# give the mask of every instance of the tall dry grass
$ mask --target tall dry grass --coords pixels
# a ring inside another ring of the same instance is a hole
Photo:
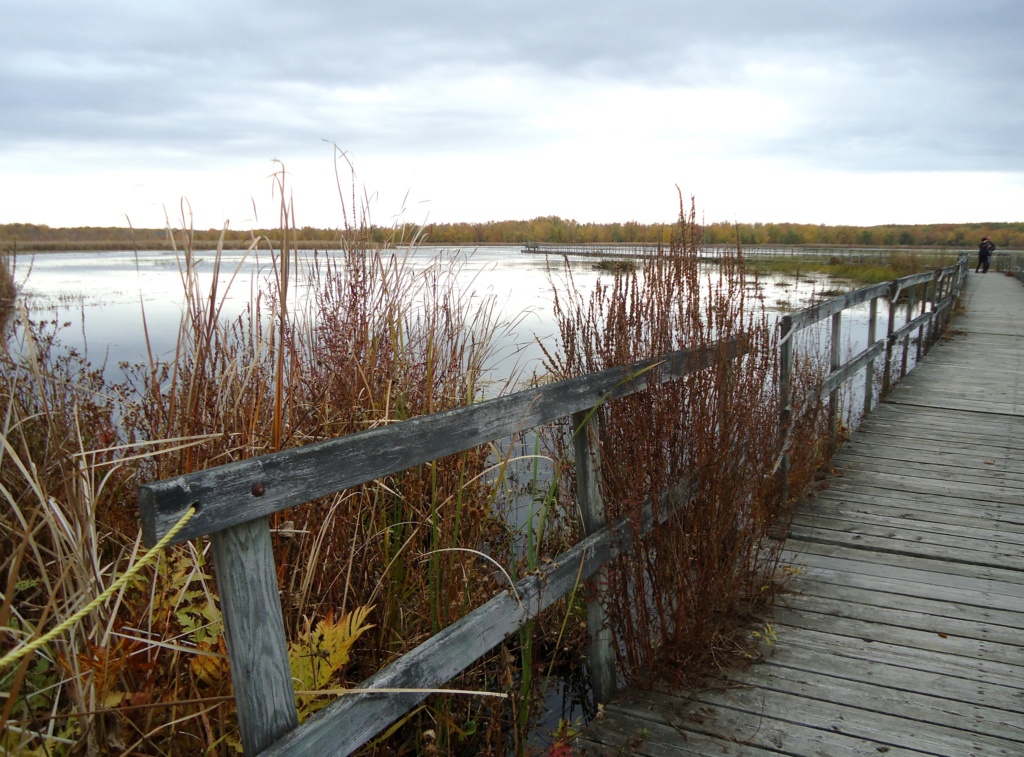
[[[4,332],[13,312],[17,294],[17,287],[15,283],[13,268],[13,258],[6,255],[0,255],[0,335]]]
[[[693,204],[682,208],[671,244],[637,270],[616,271],[613,280],[585,297],[574,291],[555,297],[560,336],[558,354],[549,355],[549,369],[557,376],[576,375],[658,356],[675,349],[712,347],[719,340],[741,337],[750,352],[729,364],[721,353],[715,367],[603,406],[598,413],[606,517],[639,520],[643,503],[657,500],[660,492],[686,490],[690,494],[676,513],[634,552],[616,561],[609,570],[606,600],[622,671],[634,682],[649,682],[659,671],[674,670],[681,675],[703,669],[705,662],[732,646],[741,620],[771,603],[779,543],[768,536],[782,511],[776,473],[780,450],[777,386],[777,332],[758,299],[748,297],[744,262],[739,250],[712,273],[698,263],[701,244]],[[820,428],[816,406],[797,419],[794,447],[794,491],[803,486],[820,457],[815,437]],[[800,373],[805,381],[812,366],[805,365]]]
[[[0,647],[4,652],[40,634],[90,601],[128,566],[139,547],[136,484],[450,408],[479,399],[502,326],[492,301],[460,282],[457,255],[414,266],[409,245],[392,252],[360,235],[365,223],[339,236],[339,249],[304,258],[288,243],[292,209],[282,202],[282,247],[254,238],[248,254],[271,257],[275,274],[240,315],[225,315],[220,250],[212,254],[213,285],[200,287],[199,257],[188,225],[176,232],[184,305],[177,341],[167,358],[156,344],[142,363],[122,366],[124,379],[112,383],[82,355],[62,347],[58,322],[36,322],[23,308],[12,341],[0,351],[3,446],[0,450],[0,553],[4,579]],[[509,554],[514,537],[496,515],[489,447],[447,458],[282,514],[275,521],[275,549],[298,689],[316,689],[358,682],[493,595],[498,586],[490,566],[469,552]],[[231,752],[238,745],[216,593],[204,543],[198,542],[168,550],[154,569],[35,655],[1,672],[4,750],[30,753],[85,748],[97,754]],[[450,739],[468,749],[505,749],[507,705],[439,700],[413,713],[393,742],[414,750],[422,732],[441,724],[435,744],[448,750]],[[465,687],[497,687],[507,672],[498,655],[471,675]],[[300,712],[306,716],[328,699],[300,698]],[[311,649],[326,636],[334,647]]]

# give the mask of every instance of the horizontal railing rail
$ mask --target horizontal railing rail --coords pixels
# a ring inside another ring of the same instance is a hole
[[[393,689],[435,689],[451,680],[545,608],[600,571],[602,566],[626,549],[634,537],[633,526],[624,522],[605,526],[599,484],[601,474],[593,410],[609,402],[737,358],[747,352],[744,338],[737,337],[703,349],[689,349],[451,410],[140,486],[139,499],[145,541],[153,545],[193,509],[195,514],[173,539],[177,541],[210,535],[242,742],[247,753],[292,754],[349,754],[426,698],[427,694]],[[584,539],[508,591],[498,595],[364,682],[359,689],[390,689],[386,694],[364,693],[339,699],[298,727],[268,516],[281,510],[564,418],[572,418],[578,500],[584,521]],[[596,700],[605,702],[615,690],[615,658],[599,598],[588,600],[591,666]],[[662,517],[687,498],[684,487],[663,498]],[[654,528],[653,509],[649,503],[640,536]]]
[[[565,380],[486,401],[279,452],[226,464],[216,467],[139,486],[139,500],[145,544],[152,546],[169,531],[193,505],[198,513],[173,537],[172,544],[212,533],[367,482],[534,427],[546,425],[596,405],[644,390],[653,382],[662,383],[708,367],[722,345],[700,351],[682,350],[632,364]],[[739,354],[740,341],[736,339],[724,347],[730,357]]]

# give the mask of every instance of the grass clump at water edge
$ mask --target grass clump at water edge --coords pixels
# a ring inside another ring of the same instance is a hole
[[[295,250],[254,239],[248,254],[272,256],[275,273],[239,315],[222,315],[225,292],[216,290],[221,257],[214,261],[213,289],[200,290],[199,265],[188,227],[175,234],[182,272],[184,307],[176,344],[166,360],[154,344],[148,362],[122,366],[124,379],[111,381],[79,352],[61,347],[59,323],[21,314],[2,352],[0,482],[4,503],[0,549],[6,582],[0,614],[0,648],[4,653],[36,636],[89,601],[127,567],[140,548],[134,499],[137,484],[454,407],[478,400],[501,324],[492,302],[459,284],[456,256],[413,267],[406,251],[389,252],[348,232],[342,252],[299,260]],[[297,690],[352,686],[499,591],[493,569],[472,553],[508,554],[513,537],[492,504],[491,449],[481,447],[281,514],[274,519],[274,550]],[[4,750],[66,752],[83,746],[96,753],[234,752],[238,742],[217,596],[205,541],[169,548],[152,569],[35,655],[1,671]],[[508,715],[505,700],[432,701],[407,717],[396,741],[415,745],[421,733],[441,720],[437,744],[447,749],[450,738],[472,750],[504,742]],[[497,654],[459,682],[463,689],[500,689],[504,669]],[[315,711],[330,698],[301,696],[298,703],[302,716]],[[309,299],[290,302],[300,274]],[[282,230],[288,232],[290,209],[282,205]]]
[[[621,670],[632,683],[650,684],[660,671],[673,671],[679,678],[702,670],[735,641],[742,620],[770,606],[780,543],[767,537],[784,511],[777,486],[778,444],[777,333],[759,298],[749,297],[744,284],[746,263],[741,254],[723,257],[719,268],[701,266],[699,229],[693,205],[683,208],[668,250],[645,260],[638,271],[618,271],[610,284],[597,287],[588,298],[570,288],[564,297],[556,290],[555,309],[559,327],[559,350],[548,354],[548,369],[559,378],[592,372],[685,348],[708,348],[736,336],[746,345],[747,355],[729,362],[721,351],[712,367],[601,406],[597,412],[606,517],[639,524],[643,505],[652,501],[657,518],[663,492],[684,492],[673,504],[679,506],[649,538],[609,567],[605,599]],[[803,489],[819,462],[820,412],[814,403],[794,420],[792,491]],[[821,371],[810,361],[800,367],[798,382],[811,382]]]

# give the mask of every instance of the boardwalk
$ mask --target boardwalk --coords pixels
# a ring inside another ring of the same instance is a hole
[[[720,687],[687,698],[667,691],[624,691],[588,729],[580,750],[588,755],[1024,755],[1024,461],[1024,287],[1015,280],[992,272],[984,277],[970,273],[966,315],[955,321],[953,338],[936,348],[856,433],[834,461],[839,472],[793,522],[786,555],[796,569],[789,593],[779,599],[771,624],[776,637],[765,662],[731,674]]]

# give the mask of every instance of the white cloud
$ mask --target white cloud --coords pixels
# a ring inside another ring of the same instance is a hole
[[[267,2],[149,4],[44,0],[5,6],[5,45],[0,55],[0,221],[32,220],[66,225],[90,212],[108,219],[134,208],[143,185],[149,206],[187,194],[215,226],[223,214],[240,219],[276,156],[292,167],[311,224],[326,224],[332,216],[329,139],[353,153],[362,176],[400,203],[407,189],[429,201],[436,220],[505,218],[554,213],[584,220],[663,220],[675,211],[674,184],[696,194],[709,211],[743,219],[920,220],[941,210],[944,220],[1017,219],[1024,162],[1024,102],[1017,95],[1024,72],[1024,7],[1013,0],[838,0],[831,2],[737,0],[712,4],[687,0],[491,3],[444,0],[428,5],[400,0],[344,5],[314,1],[295,8]]]

